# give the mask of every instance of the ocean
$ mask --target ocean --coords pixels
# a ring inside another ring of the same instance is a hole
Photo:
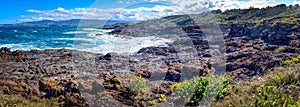
[[[90,52],[97,53],[105,54],[107,53],[114,52],[122,54],[132,54],[145,47],[156,46],[167,46],[167,44],[173,42],[172,40],[168,39],[161,38],[153,36],[143,37],[131,37],[124,35],[111,35],[107,34],[113,30],[106,30],[98,28],[88,27],[81,28],[73,27],[0,27],[0,47],[7,47],[12,49],[10,50],[36,50],[55,49],[59,49],[63,48],[68,49],[73,49]]]

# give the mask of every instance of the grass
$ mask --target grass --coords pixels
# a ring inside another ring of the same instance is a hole
[[[15,83],[17,82],[9,81],[0,81],[0,87],[2,91],[0,92],[4,92],[6,94],[13,95],[17,95],[24,94],[24,96],[40,96],[40,92],[36,89],[28,85],[23,83],[19,84]]]
[[[214,103],[210,106],[217,107],[223,106],[230,107],[255,107],[259,106],[264,107],[299,107],[300,105],[300,64],[294,63],[288,63],[286,66],[282,67],[277,67],[273,69],[275,70],[268,72],[263,76],[258,76],[254,77],[252,81],[241,81],[235,84],[235,86],[233,89],[229,90],[228,95],[224,97],[225,98]]]
[[[264,75],[256,76],[250,81],[238,81],[240,82],[230,84],[231,80],[228,76],[224,75],[216,76],[210,76],[196,77],[188,81],[184,81],[180,83],[174,83],[170,88],[171,92],[175,92],[178,97],[183,99],[187,104],[196,105],[200,102],[206,104],[207,99],[214,99],[210,106],[215,107],[264,107],[300,107],[300,62],[299,64],[300,55],[295,57],[287,60],[281,60],[280,62],[282,66],[273,68],[268,70]]]

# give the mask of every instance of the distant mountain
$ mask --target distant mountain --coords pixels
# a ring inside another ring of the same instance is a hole
[[[111,26],[118,23],[126,23],[131,22],[133,21],[128,21],[110,20],[99,20],[81,19],[70,19],[72,20],[55,21],[50,20],[46,20],[31,22],[26,22],[15,24],[6,24],[0,25],[1,28],[1,26],[4,27],[41,27],[58,26],[78,27],[76,26],[84,27],[96,27]]]

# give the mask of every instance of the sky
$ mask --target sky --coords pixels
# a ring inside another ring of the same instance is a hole
[[[58,20],[81,19],[113,20],[147,20],[171,15],[184,14],[196,14],[205,11],[220,9],[222,10],[238,8],[248,8],[252,6],[259,8],[281,4],[285,4],[290,5],[299,4],[300,0],[1,0],[1,5],[0,24],[6,24],[26,22],[30,21],[51,20],[60,21]]]

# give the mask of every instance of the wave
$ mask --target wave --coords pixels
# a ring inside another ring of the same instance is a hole
[[[34,50],[42,50],[44,49],[38,48],[33,44],[29,45],[27,44],[3,44],[1,45],[0,46],[1,47],[7,47],[11,49],[12,51],[19,50],[27,50],[25,51]]]
[[[65,34],[81,34],[70,37],[68,36],[50,36],[46,38],[48,39],[40,38],[36,38],[40,36],[38,35],[29,35],[15,36],[15,40],[21,38],[25,38],[30,41],[14,41],[17,43],[5,43],[5,40],[3,44],[0,43],[0,47],[7,47],[12,49],[13,50],[30,50],[37,49],[35,50],[55,49],[59,49],[63,48],[70,49],[74,49],[82,51],[86,51],[96,53],[106,54],[112,52],[114,52],[122,54],[132,54],[137,52],[142,48],[154,46],[167,46],[168,44],[173,42],[174,40],[156,37],[155,36],[143,37],[134,37],[122,35],[119,36],[115,35],[110,35],[106,33],[112,31],[110,30],[105,30],[94,28],[84,28],[79,31],[74,31],[62,32]]]
[[[86,31],[66,31],[68,32],[63,32],[63,34],[87,34],[91,32]]]
[[[82,28],[82,30],[89,31],[98,31],[103,29],[93,28]]]
[[[130,37],[122,36],[108,35],[104,35],[102,36],[98,36],[96,40],[101,40],[104,42],[101,44],[89,44],[91,45],[95,45],[91,48],[89,48],[87,49],[84,45],[78,44],[74,44],[74,47],[78,47],[83,49],[86,51],[97,53],[106,54],[112,52],[123,54],[132,54],[137,52],[141,49],[146,47],[157,46],[167,46],[168,44],[173,42],[173,40],[161,38],[153,36],[147,37]]]
[[[101,33],[102,34],[107,33],[112,31],[114,30],[108,30],[96,28],[80,28],[82,29],[78,29],[75,31],[71,31],[63,32],[63,34],[82,34],[97,33]]]
[[[51,39],[53,40],[66,41],[83,41],[92,42],[96,41],[92,38],[54,38],[56,39]]]

